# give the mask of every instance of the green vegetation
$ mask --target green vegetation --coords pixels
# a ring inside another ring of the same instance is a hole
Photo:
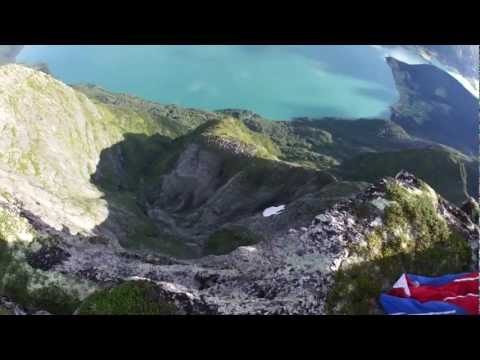
[[[24,308],[32,310],[45,310],[52,314],[61,315],[68,315],[73,313],[79,304],[78,296],[75,296],[58,285],[54,284],[49,284],[41,285],[37,288],[33,289],[29,289],[29,283],[35,280],[35,274],[31,272],[26,271],[24,267],[17,263],[12,263],[7,274],[3,280],[3,285],[0,290],[1,293],[23,306]]]
[[[366,236],[366,246],[357,245],[351,248],[351,253],[359,257],[360,262],[342,267],[335,275],[335,285],[327,297],[327,312],[334,314],[371,314],[380,313],[377,300],[381,293],[388,290],[400,275],[405,272],[422,274],[426,276],[437,276],[442,274],[469,271],[471,263],[471,250],[466,240],[454,230],[449,228],[445,221],[437,212],[435,195],[424,185],[421,192],[415,193],[393,182],[388,184],[387,195],[392,204],[385,208],[384,225]]]
[[[221,255],[229,253],[241,246],[248,246],[256,244],[260,241],[260,237],[247,229],[243,228],[228,228],[219,230],[211,235],[206,241],[204,250],[205,254]]]
[[[23,308],[34,310],[45,310],[53,314],[63,315],[72,314],[79,304],[78,295],[72,290],[68,291],[55,282],[49,283],[41,272],[36,272],[29,268],[24,259],[17,259],[12,256],[13,251],[4,246],[0,243],[0,294],[4,295],[25,307]],[[33,284],[37,286],[34,288],[29,287]]]
[[[345,120],[332,118],[330,119],[322,119],[311,122],[310,126],[321,129],[330,133],[335,140],[337,138],[352,144],[374,146],[385,146],[387,142],[394,140],[409,140],[410,136],[405,132],[403,128],[391,121],[380,119],[369,119]]]
[[[351,120],[328,118],[315,120],[309,119],[298,119],[286,122],[282,121],[267,121],[258,117],[243,119],[243,121],[248,128],[269,138],[277,145],[281,152],[279,159],[322,170],[330,168],[336,165],[341,161],[349,158],[360,151],[385,151],[404,147],[412,140],[409,136],[401,127],[390,121],[378,119],[369,119]]]
[[[465,188],[474,198],[478,193],[478,163],[471,162],[464,156],[457,152],[444,149],[411,149],[400,151],[362,154],[344,162],[337,170],[340,175],[351,181],[360,181],[375,182],[385,177],[392,177],[402,170],[409,171],[427,182],[440,194],[450,201],[460,205],[465,199]]]
[[[158,103],[145,100],[131,95],[115,93],[110,92],[98,86],[89,84],[73,86],[75,89],[84,94],[98,105],[105,106],[108,110],[114,114],[119,114],[121,118],[125,112],[131,115],[129,117],[139,118],[147,124],[148,131],[133,131],[129,129],[123,133],[142,133],[151,135],[155,133],[173,139],[177,138],[184,135],[198,126],[210,120],[219,118],[216,114],[198,110],[180,108],[172,105],[165,106]],[[130,126],[128,120],[123,124]]]
[[[61,315],[69,315],[73,313],[80,303],[78,296],[75,296],[68,292],[58,285],[53,284],[51,285],[45,286],[31,292],[30,295],[30,303],[21,303],[27,305],[29,305],[34,308],[45,310],[52,314]]]
[[[124,140],[103,151],[100,156],[100,160],[93,180],[95,184],[106,190],[113,190],[132,191],[136,190],[144,177],[151,172],[152,164],[160,157],[162,157],[169,152],[169,148],[170,140],[159,135],[148,136],[141,134],[127,134]]]
[[[125,282],[113,288],[100,290],[91,295],[85,299],[76,312],[78,315],[172,315],[176,313],[176,308],[174,305],[161,300],[158,295],[158,291],[155,284],[145,281],[132,281]]]
[[[161,228],[155,224],[155,220],[147,216],[143,205],[146,200],[139,198],[144,195],[142,189],[136,192],[122,191],[108,191],[106,197],[108,200],[110,211],[110,217],[117,219],[119,224],[125,232],[125,236],[120,240],[122,245],[129,249],[138,250],[152,250],[171,255],[180,258],[192,257],[196,255],[195,251],[185,244],[185,239],[179,239],[167,233],[162,232]]]
[[[129,219],[125,228],[126,236],[121,242],[124,246],[138,250],[147,249],[154,250],[182,258],[200,255],[196,249],[186,245],[187,239],[176,237],[168,229],[165,231],[146,215],[146,204],[156,204],[164,175],[171,173],[175,167],[179,158],[191,144],[196,144],[207,160],[211,158],[215,162],[220,162],[221,169],[216,180],[220,184],[227,184],[233,177],[238,176],[234,186],[240,192],[246,194],[252,192],[270,194],[278,193],[281,198],[293,198],[299,188],[308,183],[315,183],[317,187],[334,181],[330,175],[275,160],[279,150],[267,137],[249,130],[241,121],[229,118],[222,120],[213,120],[202,125],[192,132],[173,141],[160,135],[148,136],[137,134],[128,134],[123,141],[102,152],[100,161],[92,181],[103,190],[110,209],[110,217]],[[249,150],[257,148],[255,156],[245,156],[234,151],[225,150],[208,140],[213,139],[225,140],[244,145]],[[183,213],[194,212],[198,209],[190,207],[187,200]],[[192,191],[195,183],[192,179],[192,183],[185,182],[185,191]],[[250,211],[256,211],[257,204],[249,204]],[[230,245],[225,245],[228,250]]]
[[[28,70],[26,77],[5,94],[6,112],[15,118],[0,130],[0,136],[6,139],[0,158],[8,171],[28,176],[28,184],[52,194],[42,203],[69,210],[65,216],[75,216],[73,223],[99,225],[95,220],[102,221],[106,229],[117,229],[123,245],[131,249],[158,251],[178,257],[228,253],[240,246],[254,245],[263,238],[244,227],[232,226],[240,216],[256,214],[271,203],[291,203],[309,194],[318,203],[354,191],[350,183],[336,183],[333,173],[341,180],[372,182],[405,169],[426,180],[441,194],[458,205],[468,192],[475,197],[478,193],[478,162],[449,149],[405,149],[420,144],[394,122],[378,119],[344,120],[331,118],[318,120],[300,119],[288,122],[269,121],[243,111],[236,120],[225,113],[214,113],[163,105],[123,94],[114,94],[95,86],[76,86],[77,91],[44,74]],[[350,250],[362,262],[343,266],[336,276],[336,285],[328,298],[328,311],[332,313],[376,313],[376,300],[381,291],[387,290],[402,272],[416,272],[428,275],[467,270],[470,262],[470,249],[461,235],[449,227],[437,214],[435,196],[425,187],[417,194],[391,182],[386,195],[392,202],[385,210],[382,227],[365,236],[365,246],[353,246]],[[0,207],[0,292],[29,309],[43,309],[55,314],[70,314],[79,307],[80,291],[60,274],[31,268],[24,255],[37,236],[26,219]],[[154,283],[128,282],[114,288],[98,291],[81,304],[78,312],[88,314],[163,314],[176,312],[173,305],[160,301]],[[209,174],[211,168],[218,172],[201,189],[214,204],[210,207],[194,190],[198,182],[189,178],[176,187],[181,190],[159,208],[169,212],[163,228],[146,211],[164,201],[161,194],[164,176],[173,170],[179,158],[191,143],[200,146],[198,155],[205,156],[206,164],[187,164],[184,169],[197,166]],[[411,104],[404,103],[403,115],[412,117],[420,123],[430,121],[431,103],[417,100]],[[202,249],[187,245],[188,240],[173,234],[195,234],[195,242],[206,240]],[[108,218],[100,220],[104,204],[91,183],[103,191],[108,205]],[[218,229],[208,237],[203,228],[195,223],[206,219]],[[371,210],[368,205],[356,208],[356,215],[366,217]],[[22,80],[23,69],[12,69],[15,80]],[[0,197],[10,202],[14,200],[10,194],[0,192]],[[439,122],[435,121],[425,134],[435,131]],[[225,210],[229,207],[239,209],[234,216]],[[294,209],[310,214],[313,208],[305,205],[306,209]],[[478,218],[479,209],[475,208],[471,217]],[[218,189],[225,191],[215,199]]]
[[[0,210],[0,294],[8,297],[28,309],[42,309],[54,314],[71,314],[78,304],[78,295],[72,290],[68,291],[62,288],[58,283],[49,281],[47,276],[43,272],[32,269],[26,262],[24,257],[25,253],[28,249],[30,242],[21,241],[22,238],[30,237],[30,241],[34,240],[34,234],[25,219],[16,216],[4,210]]]
[[[249,129],[270,139],[277,146],[280,151],[278,159],[299,164],[303,166],[318,169],[326,169],[338,163],[333,157],[327,154],[329,149],[335,148],[333,136],[328,131],[312,126],[296,126],[294,122],[274,121],[267,121],[261,118],[252,118],[242,120]]]
[[[244,123],[237,119],[231,118],[224,118],[226,119],[209,122],[207,127],[203,129],[202,136],[210,140],[210,139],[214,140],[219,139],[223,141],[230,141],[237,144],[243,145],[254,152],[255,157],[276,160],[281,154],[279,148],[267,137],[259,133],[251,131]]]
[[[0,236],[0,281],[4,276],[8,268],[8,267],[12,260],[12,255],[8,246],[8,243]]]
[[[0,293],[4,295],[25,306],[32,303],[32,299],[28,290],[28,284],[31,274],[29,274],[19,262],[12,259],[9,263],[7,270],[4,274],[1,280]]]

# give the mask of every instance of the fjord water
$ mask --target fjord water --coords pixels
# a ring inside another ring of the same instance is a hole
[[[390,69],[386,63],[382,52],[371,46],[277,46],[271,45],[253,46],[92,46],[34,45],[26,47],[17,58],[18,62],[31,63],[46,62],[54,76],[69,84],[93,83],[115,92],[123,92],[166,104],[176,104],[181,106],[211,110],[230,108],[249,109],[269,119],[282,120],[304,116],[312,117],[333,116],[351,118],[388,116],[389,107],[398,97]]]

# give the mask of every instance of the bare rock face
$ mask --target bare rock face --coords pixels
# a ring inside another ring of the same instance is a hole
[[[26,315],[26,312],[17,304],[16,304],[5,297],[0,297],[0,315]]]
[[[158,202],[164,202],[166,206],[178,211],[190,206],[195,208],[209,199],[220,185],[219,180],[219,175],[221,171],[222,161],[218,156],[201,148],[195,144],[190,144],[182,154],[179,159],[175,169],[169,174],[165,178],[162,184],[162,195],[166,199],[160,198]]]
[[[480,208],[478,203],[473,197],[469,197],[462,205],[461,208],[471,219],[474,222],[478,224],[479,222]]]

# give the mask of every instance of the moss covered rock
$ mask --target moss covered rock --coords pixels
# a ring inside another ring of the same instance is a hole
[[[25,218],[21,216],[19,210],[14,207],[0,207],[0,216],[1,220],[0,229],[0,296],[5,296],[19,304],[29,311],[44,310],[54,314],[72,314],[78,305],[81,297],[88,287],[84,281],[75,279],[53,271],[48,271],[58,259],[51,259],[52,253],[46,251],[47,247],[53,240],[49,238],[41,238]],[[55,246],[54,253],[59,251],[64,255],[65,251]]]
[[[63,315],[72,314],[80,303],[81,293],[76,287],[78,285],[76,280],[65,277],[64,275],[53,272],[46,272],[32,268],[26,263],[25,259],[18,255],[18,249],[14,255],[9,254],[9,260],[0,276],[0,295],[6,296],[30,311],[45,310],[52,314]]]
[[[174,305],[161,300],[159,297],[157,286],[153,283],[145,281],[127,281],[115,287],[107,289],[99,290],[84,300],[76,312],[79,315],[171,315],[176,313],[176,309]]]
[[[10,315],[8,311],[6,309],[0,308],[0,316],[3,315]]]
[[[413,273],[428,276],[438,276],[448,273],[466,272],[472,269],[472,249],[465,235],[457,228],[448,223],[441,208],[440,199],[428,185],[420,181],[411,186],[396,180],[385,181],[385,195],[381,215],[375,219],[373,229],[366,231],[364,240],[349,246],[349,258],[344,261],[335,276],[335,281],[327,300],[327,312],[335,314],[370,314],[381,313],[377,300],[381,293],[388,290],[402,273]]]

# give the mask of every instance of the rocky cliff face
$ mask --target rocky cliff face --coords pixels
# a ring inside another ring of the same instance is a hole
[[[91,181],[91,176],[95,173],[102,151],[122,141],[127,134],[139,134],[149,136],[166,131],[165,123],[176,123],[173,118],[165,118],[159,119],[136,109],[94,102],[81,93],[42,72],[18,65],[5,65],[0,68],[1,83],[0,88],[0,176],[2,187],[2,192],[22,202],[27,209],[41,218],[52,227],[60,229],[64,226],[74,233],[81,232],[91,232],[108,217],[108,209],[102,193]]]

